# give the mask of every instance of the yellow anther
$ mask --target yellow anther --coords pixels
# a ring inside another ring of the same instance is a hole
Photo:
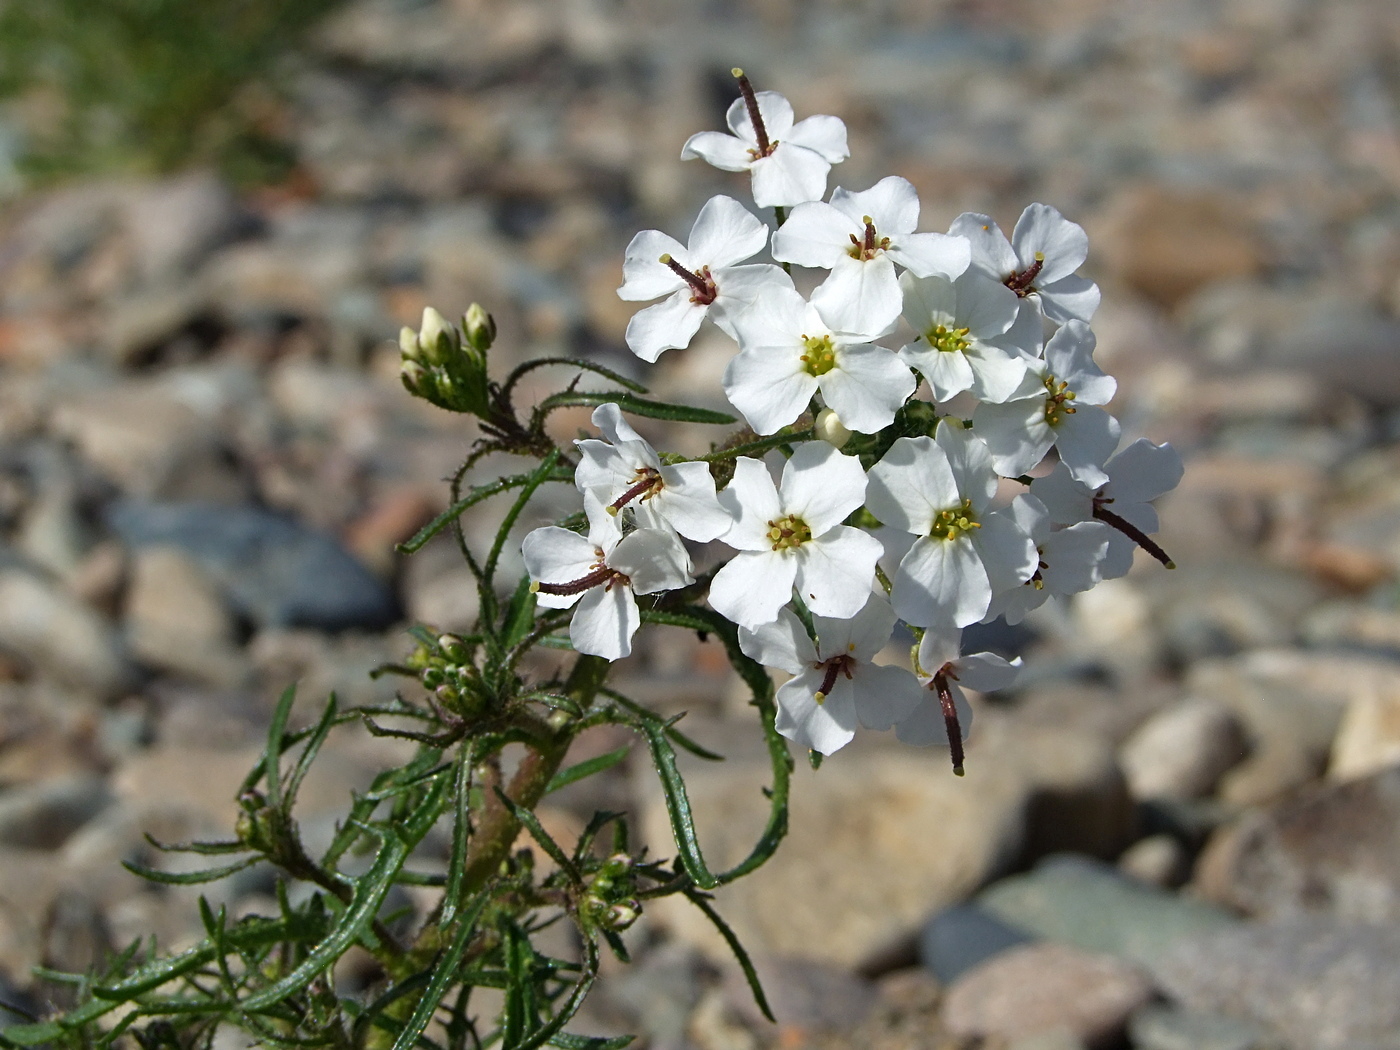
[[[736,66],[731,69],[732,76],[737,79],[744,76],[744,72],[742,68]]]
[[[848,643],[848,652],[854,652],[856,648],[854,643]]]
[[[673,261],[673,257],[668,252],[659,256],[659,262],[663,265],[668,265]]]
[[[823,705],[827,694],[817,690],[814,694],[815,701],[819,706]]]
[[[540,590],[540,585],[538,581],[532,581],[532,582],[528,590],[532,593],[536,593]]]
[[[605,508],[607,513],[611,516],[616,517],[620,510],[614,506],[610,505]]]
[[[1043,263],[1045,258],[1044,253],[1037,251],[1034,255],[1034,261],[1039,263]]]

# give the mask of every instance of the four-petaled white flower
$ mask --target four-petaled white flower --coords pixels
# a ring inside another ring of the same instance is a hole
[[[769,294],[746,315],[739,328],[742,351],[730,361],[723,378],[727,397],[759,434],[771,434],[794,421],[807,407],[818,390],[845,428],[871,434],[889,425],[916,385],[908,367],[891,351],[870,342],[881,333],[859,334],[834,331],[825,324],[818,309],[793,290]]]
[[[777,690],[777,731],[802,746],[829,755],[850,741],[858,725],[883,731],[911,715],[923,696],[915,676],[902,667],[879,665],[870,662],[889,640],[897,618],[885,598],[870,594],[864,607],[849,619],[812,616],[817,639],[815,646],[794,614],[784,608],[775,621],[752,630],[741,627],[738,640],[744,653],[766,666],[776,667],[795,676]]]
[[[626,344],[639,357],[653,363],[664,350],[687,347],[707,314],[727,335],[734,336],[733,320],[763,294],[776,286],[791,287],[791,281],[781,269],[769,264],[738,265],[764,248],[768,238],[768,228],[734,199],[716,195],[701,208],[686,246],[658,230],[640,231],[627,246],[624,262],[624,283],[616,293],[624,300],[641,301],[667,296],[666,301],[642,310],[628,322]]]
[[[1116,381],[1103,373],[1091,359],[1096,339],[1087,324],[1072,320],[1059,329],[1045,347],[1045,359],[1029,362],[1024,386],[1015,398],[999,404],[983,403],[973,413],[974,430],[988,444],[997,470],[1006,477],[1024,474],[1041,461],[1052,445],[1056,447],[1061,461],[1075,479],[1093,488],[1108,481],[1102,466],[1118,444],[1120,424],[1102,408],[1116,392]]]
[[[1155,445],[1141,438],[1116,453],[1103,467],[1108,481],[1095,489],[1076,481],[1062,463],[1047,476],[1034,480],[1029,491],[1044,503],[1054,524],[1066,525],[1093,520],[1102,521],[1114,528],[1100,570],[1102,580],[1124,576],[1132,566],[1134,546],[1140,546],[1169,569],[1175,567],[1167,553],[1147,535],[1159,529],[1158,513],[1150,502],[1176,486],[1184,473],[1180,456],[1169,444]]]
[[[919,679],[925,686],[920,703],[914,711],[896,726],[896,735],[902,742],[916,746],[939,744],[950,747],[955,773],[963,773],[963,744],[971,725],[972,711],[962,691],[962,686],[986,693],[1004,688],[1013,682],[1021,667],[1020,657],[1011,662],[988,652],[960,656],[961,631],[945,632],[928,631],[924,636],[917,654]]]
[[[1038,564],[1033,543],[1007,514],[990,510],[997,481],[985,443],[954,423],[942,422],[935,438],[900,438],[870,471],[867,507],[881,522],[917,537],[895,571],[891,599],[900,618],[915,626],[962,627],[983,619],[992,597],[991,579],[1023,581],[1030,578]]]
[[[900,350],[900,357],[928,380],[935,400],[942,402],[967,389],[982,402],[1002,402],[1015,393],[1026,375],[1026,354],[1009,349],[1003,338],[1017,318],[1018,300],[1012,291],[978,271],[970,270],[953,280],[940,276],[920,278],[907,271],[899,280],[904,296],[904,315],[919,336]]]
[[[1030,611],[1041,606],[1051,596],[1062,596],[1086,591],[1101,581],[1101,568],[1113,531],[1101,521],[1086,521],[1053,530],[1049,512],[1035,496],[1023,493],[1013,500],[1010,510],[1015,521],[1031,538],[1036,547],[1038,558],[1037,569],[1029,580],[1002,586],[993,579],[993,596],[984,623],[1001,616],[1011,625],[1020,623]]]
[[[540,607],[565,609],[577,603],[570,627],[570,639],[576,651],[615,660],[630,655],[632,638],[641,623],[634,595],[674,589],[693,583],[690,559],[679,539],[668,529],[639,529],[624,535],[620,522],[592,497],[584,496],[590,531],[587,537],[553,525],[537,529],[526,535],[521,551]]]
[[[799,447],[784,466],[781,485],[777,487],[763,462],[747,457],[736,460],[734,477],[719,499],[735,518],[723,541],[741,552],[718,571],[709,587],[710,606],[732,621],[752,629],[776,619],[781,608],[789,601],[794,584],[813,614],[838,618],[854,616],[864,605],[872,589],[875,565],[882,551],[879,542],[861,530],[840,523],[865,501],[866,477],[856,457],[843,455],[826,442],[810,442]]]
[[[1031,204],[1022,212],[1009,241],[994,220],[983,214],[965,213],[953,221],[949,233],[966,237],[971,243],[972,265],[1002,283],[1019,296],[1036,302],[1045,316],[1059,324],[1074,320],[1089,322],[1100,301],[1098,286],[1075,273],[1088,257],[1088,239],[1082,227],[1064,218],[1056,208],[1042,204]]]
[[[822,199],[831,165],[849,157],[845,124],[838,118],[824,115],[812,116],[794,124],[793,108],[781,94],[769,91],[752,93],[750,88],[744,95],[730,106],[726,119],[732,135],[708,130],[691,136],[682,148],[681,159],[701,158],[717,168],[728,171],[751,171],[753,201],[760,208],[789,206]]]
[[[813,293],[812,300],[832,328],[850,332],[882,331],[898,319],[902,308],[902,297],[894,266],[896,262],[918,276],[959,277],[969,266],[970,246],[965,238],[935,233],[916,233],[920,205],[914,187],[904,178],[889,176],[865,191],[852,193],[838,186],[827,204],[819,201],[798,205],[772,239],[772,256],[780,261],[831,270],[830,276]]]
[[[699,543],[717,539],[731,524],[730,516],[717,501],[714,479],[703,461],[664,465],[653,448],[625,422],[616,403],[600,405],[591,418],[607,440],[588,439],[575,442],[581,454],[575,477],[578,488],[594,497],[610,515],[632,507],[637,525],[643,528],[668,528]]]

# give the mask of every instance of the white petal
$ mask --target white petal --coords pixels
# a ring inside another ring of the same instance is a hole
[[[970,245],[966,239],[938,233],[910,233],[899,237],[893,241],[888,251],[890,257],[916,275],[924,277],[939,275],[955,278],[967,271],[970,260]]]
[[[701,158],[718,169],[734,172],[747,170],[754,160],[748,144],[735,136],[713,131],[703,131],[691,136],[684,145],[680,155],[682,160]]]
[[[846,526],[838,526],[819,538],[803,544],[797,549],[795,583],[804,600],[814,614],[826,617],[847,618],[857,614],[871,595],[876,563],[884,550],[878,541],[861,530]]]
[[[1017,394],[1028,375],[1026,361],[992,345],[975,343],[963,353],[973,373],[973,381],[970,388],[979,401],[993,403],[1003,402]]]
[[[1092,405],[1083,405],[1072,415],[1063,415],[1056,429],[1056,445],[1062,462],[1067,466],[1072,477],[1089,487],[1096,488],[1107,483],[1110,476],[1102,469],[1104,464],[1118,443],[1120,432],[1118,421],[1102,409]]]
[[[975,511],[981,514],[995,495],[998,484],[990,451],[979,436],[959,425],[945,423],[939,426],[935,439],[937,444],[945,453],[961,497],[970,500]]]
[[[991,588],[985,568],[972,543],[965,535],[953,540],[922,538],[915,543],[902,561],[893,581],[892,604],[900,617],[914,626],[934,626],[948,624],[959,627],[977,622],[985,613],[991,597]]]
[[[689,254],[697,266],[707,265],[713,269],[731,266],[751,257],[763,249],[768,241],[768,227],[735,199],[722,195],[711,198],[701,209],[692,228],[689,239]]]
[[[693,462],[665,466],[660,469],[663,486],[661,492],[644,502],[661,516],[680,534],[697,542],[708,542],[724,534],[732,524],[732,518],[718,503],[714,479],[705,463]]]
[[[828,115],[815,115],[796,123],[782,137],[782,141],[814,151],[830,164],[839,163],[849,157],[846,126],[839,118]]]
[[[950,745],[946,722],[937,692],[925,687],[919,704],[910,715],[896,726],[896,736],[903,743],[913,746]],[[962,691],[956,683],[949,682],[949,689],[957,714],[961,737],[966,740],[972,723],[973,713]]]
[[[773,234],[771,252],[775,260],[811,267],[830,268],[841,258],[849,258],[846,251],[851,246],[850,235],[863,233],[863,227],[828,204],[819,201],[801,204],[795,207],[785,223]]]
[[[684,587],[693,582],[690,559],[683,545],[669,530],[641,528],[626,535],[608,557],[606,564],[630,577],[632,590],[637,594],[647,594]]]
[[[738,334],[750,313],[762,308],[762,303],[768,296],[792,289],[792,279],[777,266],[769,264],[750,264],[720,268],[712,273],[717,293],[710,316],[719,328],[732,338],[738,339]]]
[[[789,610],[783,609],[776,620],[752,630],[741,627],[739,631],[740,649],[749,657],[766,667],[773,667],[795,675],[811,669],[818,660],[818,653],[798,618]]]
[[[825,400],[848,429],[862,433],[875,433],[892,423],[898,410],[915,390],[917,384],[907,365],[888,349],[867,343],[837,348],[836,355],[837,367],[817,380]]]
[[[903,667],[869,664],[863,664],[858,667],[852,683],[857,711],[861,725],[872,730],[883,731],[890,729],[893,725],[909,717],[921,702],[923,688],[911,672]]]
[[[1077,275],[1069,275],[1049,285],[1039,287],[1037,296],[1045,316],[1058,323],[1065,323],[1071,320],[1090,321],[1100,302],[1100,290],[1092,281]]]
[[[831,618],[817,615],[812,618],[819,642],[818,651],[819,659],[849,654],[862,663],[867,663],[888,644],[897,619],[887,599],[878,594],[869,593],[864,606],[851,618]]]
[[[1116,380],[1101,371],[1091,357],[1096,344],[1096,337],[1087,325],[1079,321],[1070,321],[1060,328],[1046,345],[1044,352],[1047,370],[1059,380],[1067,382],[1069,389],[1076,393],[1076,404],[1081,402],[1093,405],[1108,404],[1116,391]]]
[[[753,551],[772,551],[772,542],[768,535],[768,522],[781,517],[784,513],[777,489],[767,468],[761,461],[750,457],[741,457],[735,461],[734,475],[729,484],[717,497],[721,505],[733,518],[730,528],[721,537],[726,544],[737,549]]]
[[[866,476],[857,457],[844,455],[822,440],[801,444],[784,466],[780,490],[784,511],[802,518],[811,529],[813,537],[818,537],[837,525],[865,502]]]
[[[938,324],[955,328],[959,299],[957,287],[952,279],[939,275],[919,277],[907,271],[898,278],[904,296],[903,313],[911,325],[922,336],[930,328]]]
[[[987,339],[1007,332],[1017,318],[1020,302],[1015,293],[999,282],[976,270],[969,270],[957,279],[954,285],[957,305],[956,326],[966,326],[977,339]]]
[[[664,350],[688,346],[710,308],[692,302],[689,289],[684,288],[660,303],[642,310],[630,320],[626,330],[626,343],[634,354],[646,361],[654,363]]]
[[[956,661],[961,651],[961,630],[942,625],[926,631],[920,643],[917,655],[918,666],[925,677],[931,677],[945,665]]]
[[[989,343],[1009,353],[1033,359],[1041,355],[1044,342],[1044,324],[1038,304],[1039,296],[1023,299],[1017,299],[1018,307],[1017,315],[1010,328],[1002,335],[989,338]]]
[[[850,684],[841,678],[822,704],[815,702],[814,694],[819,687],[822,678],[814,671],[797,676],[779,688],[776,695],[779,711],[774,725],[780,734],[801,746],[828,756],[852,740],[858,723]]]
[[[761,119],[770,142],[781,139],[793,126],[794,113],[790,104],[782,94],[771,91],[761,91],[754,93]],[[756,145],[757,137],[745,100],[741,97],[731,104],[726,115],[726,123],[737,136]]]
[[[1029,492],[1043,503],[1055,524],[1066,525],[1093,519],[1093,490],[1074,480],[1065,464],[1059,463],[1048,475],[1034,479]]]
[[[831,274],[812,294],[811,302],[834,330],[853,332],[883,330],[897,320],[902,311],[903,299],[893,264],[886,253],[879,253],[871,260],[858,260],[843,252],[830,264]]]
[[[531,531],[522,542],[522,552],[527,572],[533,581],[551,584],[567,584],[583,578],[593,571],[600,557],[596,547],[579,534],[554,526],[548,526]],[[536,595],[541,606],[548,608],[566,608],[579,600],[580,595],[552,595],[541,592]]]
[[[574,613],[570,628],[570,639],[576,651],[613,660],[629,656],[631,649],[631,639],[640,625],[640,616],[630,588],[615,582],[610,588],[596,587],[587,592]]]
[[[606,506],[595,492],[586,491],[582,493],[585,514],[588,522],[587,542],[605,555],[610,554],[622,538],[622,522],[618,516],[607,513]]]
[[[725,395],[758,434],[768,435],[793,422],[807,407],[818,386],[818,380],[803,368],[797,348],[757,346],[743,351],[729,361],[723,380]]]
[[[1010,242],[997,224],[988,216],[976,213],[963,213],[949,227],[949,234],[967,237],[971,244],[971,265],[999,283],[1007,276],[1019,269],[1017,256]]]
[[[1055,441],[1056,431],[1045,422],[1045,397],[1011,400],[1000,404],[980,404],[973,413],[974,430],[986,443],[992,455],[996,471],[1003,476],[1015,477],[1026,473],[1039,464]]]
[[[630,486],[636,473],[636,467],[630,458],[623,455],[617,447],[601,440],[587,439],[575,442],[580,454],[580,460],[575,472],[575,482],[581,491],[592,491],[598,500],[605,505],[610,504]]]
[[[831,204],[858,224],[863,233],[865,215],[872,217],[878,236],[911,235],[918,225],[919,203],[916,191],[910,181],[898,176],[887,176],[868,189],[860,192],[851,192],[839,187],[832,193]]]
[[[1112,531],[1108,525],[1098,521],[1079,523],[1052,533],[1045,542],[1042,559],[1047,565],[1041,571],[1045,589],[1057,594],[1071,594],[1087,590],[1099,581],[1099,567],[1106,554]]]
[[[1116,500],[1131,503],[1147,502],[1176,487],[1184,473],[1180,456],[1170,444],[1154,445],[1145,439],[1137,439],[1112,457],[1107,466],[1111,481],[1105,492]]]
[[[807,202],[818,201],[824,196],[830,164],[816,152],[788,142],[780,142],[769,156],[756,160],[752,165],[752,191],[755,204],[759,207],[788,207]]]
[[[627,247],[624,259],[624,283],[617,293],[621,299],[631,301],[645,301],[669,294],[685,286],[684,280],[658,261],[662,255],[669,254],[679,260],[686,255],[686,249],[676,240],[657,230],[645,230],[636,234]]]
[[[899,351],[900,358],[909,365],[917,369],[929,383],[935,401],[942,402],[971,387],[976,379],[971,363],[964,353],[953,351],[947,352],[933,349],[923,338],[915,342],[908,344]]]
[[[946,454],[930,437],[897,439],[880,462],[874,465],[869,473],[866,500],[868,509],[884,524],[918,535],[927,534],[938,511],[955,506],[961,499]]]
[[[607,403],[597,407],[591,417],[591,422],[597,427],[607,440],[615,446],[621,446],[633,443],[643,445],[650,454],[640,465],[659,466],[659,461],[651,451],[650,446],[625,420],[617,403]],[[585,443],[579,441],[580,448]]]
[[[1003,689],[1011,685],[1019,674],[1022,664],[1020,658],[1010,662],[995,654],[984,652],[961,657],[955,663],[955,670],[960,685],[985,693]]]
[[[1037,276],[1035,284],[1041,286],[1057,281],[1074,273],[1086,260],[1088,252],[1088,238],[1082,227],[1068,220],[1054,207],[1038,203],[1027,206],[1018,220],[1012,235],[1011,242],[1023,270],[1033,264],[1037,252],[1043,254],[1043,267]]]
[[[1001,587],[1019,584],[1031,578],[1038,566],[1038,551],[1028,535],[1005,510],[985,515],[980,523],[982,527],[973,532],[971,541],[981,560],[990,582]]]
[[[811,332],[806,325],[809,308],[807,301],[789,284],[775,285],[756,298],[748,310],[735,320],[736,338],[741,348],[800,345],[802,334],[818,335],[823,333]]]
[[[711,582],[709,592],[709,604],[722,615],[741,626],[754,629],[777,618],[780,610],[791,598],[792,584],[796,574],[796,559],[787,553],[768,551],[743,551],[720,569]]]

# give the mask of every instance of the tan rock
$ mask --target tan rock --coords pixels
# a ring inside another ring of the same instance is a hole
[[[248,674],[247,668],[235,646],[235,622],[218,589],[198,565],[178,548],[157,546],[136,550],[131,561],[131,578],[126,597],[125,618],[129,642],[134,653],[143,663],[214,685],[227,686],[238,685]]]
[[[1330,780],[1345,781],[1360,778],[1400,762],[1400,682],[1390,687],[1379,686],[1357,694],[1348,702],[1333,743],[1327,775]]]

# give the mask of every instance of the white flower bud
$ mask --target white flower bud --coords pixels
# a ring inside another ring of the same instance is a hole
[[[829,408],[822,410],[818,415],[813,428],[820,439],[838,449],[844,446],[852,436],[852,431],[847,428],[833,410]]]

